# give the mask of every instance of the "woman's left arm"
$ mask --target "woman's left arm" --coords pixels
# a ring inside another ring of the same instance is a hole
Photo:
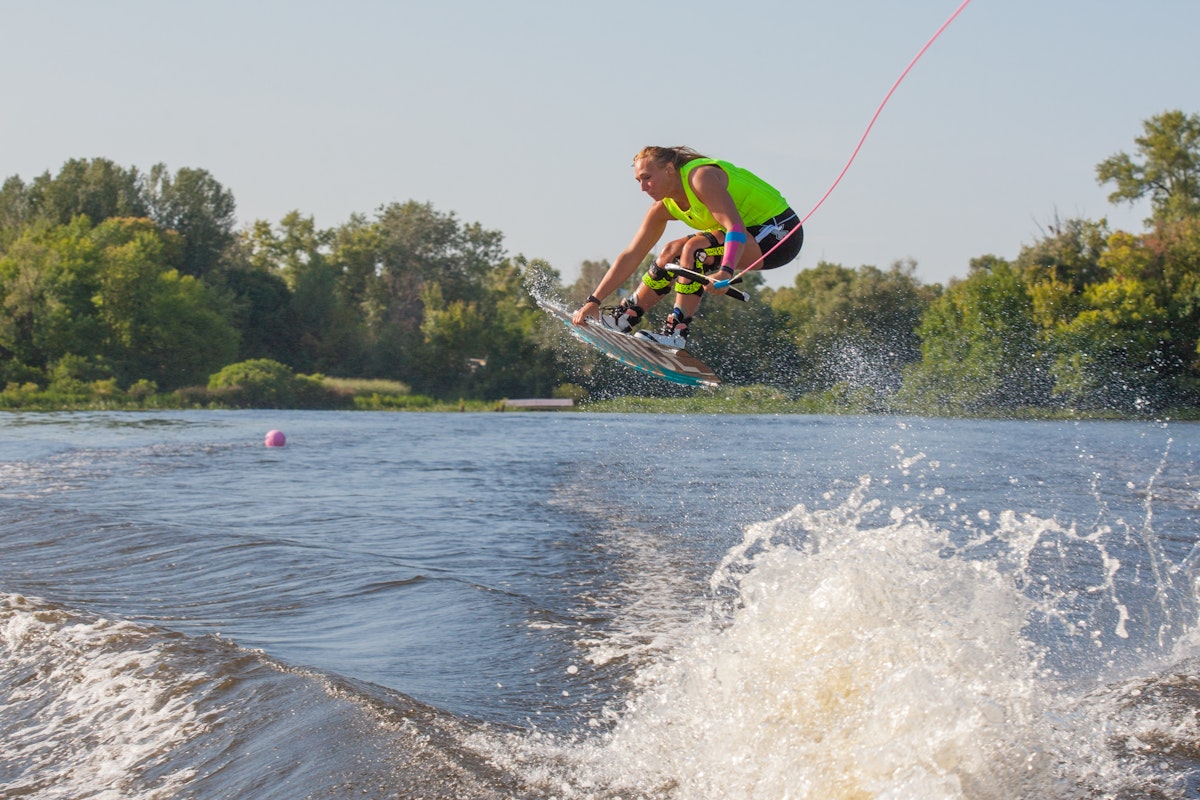
[[[728,190],[729,178],[723,169],[713,165],[694,170],[688,176],[693,191],[725,231],[724,244],[724,254],[718,275],[727,279],[741,266],[753,263],[761,254],[757,242],[747,236],[746,227],[733,199]],[[710,286],[708,291],[723,292]]]

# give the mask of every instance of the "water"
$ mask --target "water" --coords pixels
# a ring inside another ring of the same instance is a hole
[[[1200,671],[1196,592],[1199,426],[1175,423],[1057,423],[826,417],[252,412],[16,414],[0,416],[0,798],[1093,798],[1200,797]],[[272,427],[289,435],[285,449],[262,446]]]

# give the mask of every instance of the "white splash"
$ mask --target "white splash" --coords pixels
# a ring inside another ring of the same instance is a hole
[[[779,519],[751,527],[714,575],[713,588],[736,590],[724,602],[734,605],[722,624],[701,626],[692,639],[654,667],[653,688],[632,701],[611,733],[589,755],[596,782],[640,792],[669,790],[677,798],[744,797],[1006,797],[1030,769],[1041,769],[1029,723],[1040,715],[1034,659],[1020,634],[1029,605],[1007,579],[985,564],[940,556],[941,536],[926,524],[896,512],[886,528],[860,529],[860,516],[875,507],[862,501],[866,480],[849,503],[827,512],[811,512],[801,506]]]
[[[6,782],[6,791],[48,800],[87,797],[99,800],[156,800],[175,797],[191,775],[182,770],[149,780],[139,778],[172,749],[207,728],[180,688],[203,677],[172,674],[163,664],[154,641],[147,631],[127,622],[81,618],[11,594],[0,599],[0,658],[4,658],[5,692],[0,698],[0,714],[5,720],[5,747],[0,759],[0,772],[14,777]]]
[[[1143,784],[1131,776],[1131,762],[1110,746],[1115,717],[1111,707],[1128,702],[1125,688],[1104,689],[1099,673],[1092,682],[1065,684],[1058,667],[1080,654],[1108,654],[1136,622],[1142,641],[1153,640],[1153,622],[1136,617],[1121,595],[1121,561],[1109,551],[1133,538],[1102,524],[1082,534],[1070,525],[1010,511],[982,512],[953,533],[925,521],[917,508],[882,508],[865,476],[843,501],[817,511],[800,505],[776,519],[748,526],[710,578],[710,614],[673,627],[667,645],[630,680],[635,690],[619,709],[606,709],[600,734],[569,742],[539,733],[507,743],[507,757],[497,758],[539,789],[563,798],[858,798],[989,798],[1106,796]],[[944,496],[934,487],[925,497]]]

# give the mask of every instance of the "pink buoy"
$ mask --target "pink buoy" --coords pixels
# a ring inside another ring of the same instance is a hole
[[[286,437],[280,430],[271,430],[266,434],[265,441],[265,445],[268,447],[284,447],[286,443]]]

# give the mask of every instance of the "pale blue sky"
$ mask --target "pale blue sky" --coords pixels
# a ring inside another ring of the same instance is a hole
[[[328,228],[391,202],[414,199],[503,233],[509,253],[547,259],[570,281],[584,259],[613,258],[630,239],[648,203],[632,179],[631,156],[645,144],[686,144],[756,171],[780,188],[803,216],[834,181],[893,81],[961,0],[759,0],[755,3],[529,0],[258,2],[251,0],[70,2],[1,0],[0,178],[17,174],[27,181],[73,157],[107,157],[125,166],[204,167],[236,195],[240,221],[277,220],[295,208]],[[1194,0],[974,0],[920,61],[893,96],[842,183],[810,220],[802,257],[771,275],[770,285],[790,285],[797,272],[824,259],[851,267],[914,258],[926,283],[966,275],[970,258],[987,253],[1012,258],[1056,217],[1107,217],[1114,226],[1140,231],[1146,207],[1110,206],[1094,178],[1094,165],[1119,150],[1132,151],[1143,120],[1170,108],[1200,114],[1200,2]]]

